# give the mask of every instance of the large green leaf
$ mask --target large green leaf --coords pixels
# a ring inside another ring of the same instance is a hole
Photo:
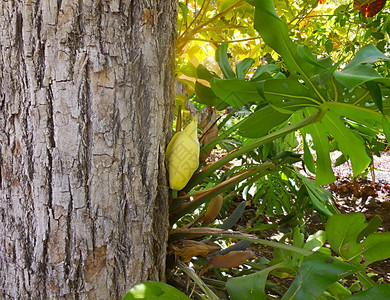
[[[341,120],[338,112],[336,107],[330,107],[328,111],[324,117],[320,122],[320,126],[323,126],[324,130],[330,133],[337,143],[339,150],[341,151],[350,158],[352,165],[354,177],[358,175],[367,168],[371,161],[371,159],[368,155],[365,150],[365,144],[363,139],[359,136],[347,128]]]
[[[335,180],[332,168],[330,157],[329,138],[335,139],[339,150],[343,152],[345,156],[351,160],[354,176],[358,175],[367,168],[371,161],[371,159],[367,153],[364,139],[360,136],[348,128],[343,119],[351,120],[361,124],[381,126],[383,120],[381,114],[372,110],[356,107],[342,103],[341,104],[330,102],[325,116],[317,123],[308,126],[302,129],[303,135],[310,134],[314,145],[313,147],[316,152],[317,158],[316,162],[317,166],[316,171],[316,184],[327,184]],[[304,109],[303,112],[311,113],[314,109]]]
[[[318,122],[305,127],[301,131],[305,137],[308,133],[311,137],[314,145],[314,149],[316,152],[317,159],[316,160],[316,176],[315,183],[318,185],[323,185],[332,182],[336,179],[333,172],[331,163],[330,156],[329,142],[327,133],[324,129],[319,122]],[[309,112],[309,109],[305,109],[304,112]]]
[[[342,71],[338,71],[334,73],[335,79],[339,81],[342,85],[350,89],[354,88],[366,82],[374,81],[379,82],[388,86],[390,85],[390,78],[383,78],[374,68],[373,70],[372,64],[376,62],[381,60],[385,60],[389,61],[390,58],[386,56],[377,49],[372,43],[361,48],[354,57]]]
[[[228,45],[227,43],[223,43],[217,48],[216,53],[216,61],[217,61],[224,76],[224,78],[228,79],[235,78],[236,76],[233,70],[230,65],[227,54]]]
[[[147,300],[151,299],[162,300],[189,300],[190,298],[180,291],[173,287],[167,284],[160,282],[149,281],[145,282],[135,285],[123,298],[123,300],[130,300],[143,299]]]
[[[217,78],[213,78],[211,81],[211,87],[214,93],[221,99],[225,102],[232,106],[236,108],[240,108],[244,105],[249,102],[264,102],[264,99],[259,95],[257,91],[257,87],[258,83],[254,82],[250,82],[243,79],[230,79],[226,80]]]
[[[251,58],[245,58],[245,59],[238,63],[237,62],[236,69],[236,73],[238,78],[244,79],[250,67],[254,64],[255,60]]]
[[[285,79],[274,79],[265,81],[263,93],[268,102],[276,108],[283,112],[290,113],[303,108],[310,106],[317,106],[321,104],[320,100],[318,99],[316,94],[302,82],[300,82],[297,78],[292,77]]]
[[[389,78],[384,78],[369,65],[379,60],[388,60],[373,46],[363,47],[358,54],[344,70],[336,72],[342,61],[332,65],[330,58],[317,59],[306,46],[297,45],[289,37],[286,23],[276,13],[272,0],[250,0],[251,4],[255,5],[255,27],[261,35],[265,42],[281,55],[288,68],[289,77],[281,79],[274,73],[278,70],[272,65],[259,67],[249,82],[242,78],[237,78],[228,60],[227,51],[227,44],[222,44],[217,50],[217,60],[224,75],[222,79],[206,74],[211,83],[212,90],[205,86],[196,85],[211,101],[202,101],[209,103],[219,103],[215,98],[222,102],[239,108],[248,103],[255,103],[264,107],[264,100],[277,111],[295,115],[301,115],[300,122],[288,125],[274,133],[259,137],[250,143],[231,153],[212,165],[204,172],[195,176],[188,186],[189,189],[227,162],[243,155],[257,147],[307,125],[302,131],[305,136],[312,136],[313,147],[316,152],[316,184],[326,184],[335,180],[331,166],[329,140],[333,139],[337,142],[337,146],[352,163],[355,176],[370,163],[362,137],[357,135],[350,124],[357,122],[361,126],[380,128],[390,137],[390,124],[382,114],[390,113],[390,99]],[[241,133],[248,136],[256,136],[255,130],[250,128],[251,124],[257,125],[256,116],[264,116],[261,108],[242,123]],[[268,121],[269,125],[260,127],[261,135],[285,121],[281,114],[272,112],[275,122]],[[243,77],[252,60],[248,59],[240,62],[236,69],[239,77]],[[310,151],[307,146],[304,151]],[[270,115],[268,120],[273,119]]]
[[[372,66],[368,65],[356,65],[356,66],[346,69],[339,71],[334,72],[334,76],[336,80],[337,80],[343,85],[349,89],[352,89],[366,82],[370,81],[374,81],[379,82],[387,86],[390,86],[390,79],[382,77]]]
[[[217,109],[221,110],[227,107],[229,105],[222,100],[216,96],[212,89],[204,85],[197,81],[196,80],[195,87],[195,92],[197,97],[197,101],[198,101],[207,105],[215,106]]]
[[[268,79],[272,78],[271,75],[275,74],[280,71],[279,70],[279,69],[276,65],[272,64],[267,64],[269,65],[262,65],[258,66],[256,70],[251,79],[252,81],[259,80]]]
[[[312,251],[316,251],[325,244],[326,240],[326,235],[325,231],[321,230],[318,231],[308,237],[304,245],[303,244],[303,249],[306,249]]]
[[[289,268],[289,265],[286,263],[279,263],[279,264],[269,267],[261,271],[246,276],[240,277],[234,277],[228,280],[226,284],[227,289],[232,300],[258,300],[267,299],[265,292],[265,288],[266,280],[270,272],[276,269],[281,268]]]
[[[316,252],[304,259],[300,267],[299,272],[294,281],[282,299],[316,299],[321,296],[326,289],[333,283],[361,269],[359,267],[343,262],[324,254]]]
[[[299,46],[291,40],[288,33],[288,29],[286,24],[277,14],[272,0],[254,0],[250,2],[255,6],[255,14],[254,27],[259,32],[265,43],[271,47],[281,55],[289,70],[290,76],[296,80],[300,80],[302,84],[305,84],[307,89],[311,90],[310,92],[318,97],[320,103],[325,101],[319,90],[310,79],[314,75],[314,71],[320,72],[317,65],[321,66],[321,71],[323,71],[323,65],[317,61],[313,56],[308,54],[307,48]]]
[[[381,60],[390,60],[390,58],[386,56],[381,52],[372,44],[369,44],[364,46],[360,49],[359,50],[354,57],[347,65],[344,69],[348,69],[356,66],[360,64],[371,64]]]
[[[374,262],[390,258],[390,233],[373,233],[368,235],[365,239],[361,240],[359,239],[362,237],[361,232],[365,230],[370,225],[366,222],[365,217],[362,213],[350,213],[352,214],[334,215],[330,217],[326,226],[326,231],[329,243],[334,251],[344,259],[354,264],[359,265],[366,266]],[[371,227],[368,233],[373,231]]]
[[[315,169],[315,163],[311,152],[307,144],[306,137],[304,136],[302,140],[303,144],[304,152],[304,156],[303,161],[305,168],[307,168],[311,173],[315,174],[316,170]]]
[[[253,113],[248,117],[241,122],[240,121],[239,132],[242,136],[253,138],[261,137],[267,134],[271,129],[287,120],[290,116],[290,114],[285,114],[280,112],[276,110],[270,105],[266,105],[266,106],[258,110]]]
[[[331,166],[329,155],[328,139],[335,139],[338,147],[352,162],[354,175],[357,175],[365,169],[371,161],[366,152],[365,141],[346,126],[344,119],[352,120],[363,112],[365,113],[365,121],[359,123],[365,125],[375,123],[375,127],[386,128],[386,132],[390,135],[387,119],[378,120],[382,113],[390,113],[390,98],[389,94],[390,78],[384,78],[372,67],[373,63],[382,60],[390,60],[373,45],[362,47],[348,65],[342,71],[336,71],[341,61],[333,65],[329,59],[318,60],[309,50],[307,46],[295,44],[289,37],[286,23],[277,15],[272,0],[253,0],[249,2],[255,6],[255,27],[266,43],[279,53],[288,67],[291,76],[286,79],[265,78],[264,84],[258,86],[260,94],[276,109],[282,112],[292,112],[301,110],[313,112],[312,108],[323,106],[327,111],[320,123],[311,125],[303,129],[303,133],[311,135],[317,156],[316,184],[324,184],[332,182],[335,178]],[[349,107],[349,116],[343,115],[339,110],[340,106]]]
[[[366,81],[366,86],[369,91],[372,98],[380,112],[383,113],[383,103],[380,86],[379,85],[377,82],[372,81],[368,81],[367,83]]]
[[[275,10],[275,8],[272,0],[255,0],[251,3],[256,7],[255,12],[255,19],[254,28],[258,31],[265,42],[282,56],[292,74],[295,75],[302,73],[301,67],[306,64],[304,60],[297,55],[297,48],[296,44],[292,42],[289,36],[287,27],[284,21],[280,19]]]

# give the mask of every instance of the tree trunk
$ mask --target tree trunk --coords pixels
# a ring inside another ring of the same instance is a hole
[[[2,0],[0,6],[0,283],[0,299],[119,299],[136,283],[147,280],[164,280],[166,246],[168,225],[168,190],[164,163],[165,149],[169,139],[174,106],[174,49],[176,14],[176,0],[48,0],[13,1]]]

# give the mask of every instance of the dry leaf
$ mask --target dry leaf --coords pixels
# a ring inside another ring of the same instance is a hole
[[[216,255],[209,258],[208,259],[209,263],[218,268],[229,268],[236,267],[243,264],[247,259],[250,259],[256,257],[255,253],[251,251],[232,251],[225,255]]]
[[[171,249],[172,249],[175,255],[179,257],[182,262],[187,263],[191,261],[192,257],[197,256],[206,256],[211,253],[220,250],[220,246],[212,242],[201,242],[190,240],[183,240],[171,245]]]
[[[212,198],[208,205],[207,209],[204,216],[202,220],[204,225],[213,222],[218,215],[222,206],[223,202],[223,198],[222,194],[220,194],[213,198]]]

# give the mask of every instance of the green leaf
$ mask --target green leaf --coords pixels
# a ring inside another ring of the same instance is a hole
[[[312,137],[314,146],[313,147],[316,152],[317,159],[316,162],[316,177],[315,181],[316,185],[321,185],[328,184],[336,180],[331,165],[330,154],[328,136],[326,132],[319,122],[317,122],[306,127],[302,129],[303,134],[308,134]]]
[[[257,102],[259,103],[264,102],[263,98],[258,94],[257,89],[257,82],[250,82],[243,79],[230,79],[226,80],[217,78],[213,78],[211,81],[211,87],[214,93],[221,99],[225,102],[232,106],[236,108],[240,108],[244,105],[249,102]]]
[[[236,73],[238,78],[240,78],[244,79],[250,67],[254,64],[255,60],[251,58],[245,58],[245,59],[238,63],[237,62],[236,69]]]
[[[123,300],[130,300],[143,299],[147,300],[151,299],[162,300],[175,300],[173,299],[182,300],[189,300],[190,298],[180,291],[173,287],[167,284],[160,282],[149,281],[145,282],[135,285],[123,298]]]
[[[304,259],[300,267],[299,272],[294,281],[282,299],[316,299],[321,296],[324,291],[333,283],[359,270],[361,268],[338,260],[330,256],[316,252]]]
[[[382,223],[383,220],[378,216],[376,215],[375,217],[370,220],[368,224],[359,234],[356,241],[357,242],[361,241],[361,240],[369,235],[369,234],[374,233],[376,232]]]
[[[273,128],[281,124],[289,118],[291,114],[285,114],[275,110],[271,105],[268,105],[262,108],[261,108],[253,113],[248,117],[241,122],[240,121],[239,132],[242,136],[252,138],[256,138],[261,137],[265,135]]]
[[[365,150],[365,144],[363,139],[349,129],[345,127],[344,123],[340,120],[340,116],[337,111],[337,107],[331,107],[328,111],[324,117],[320,122],[320,126],[323,126],[323,129],[330,133],[337,143],[339,149],[346,155],[350,158],[352,164],[353,172],[354,176],[356,176],[366,169],[371,162],[371,158],[370,158]]]
[[[244,213],[246,206],[246,201],[242,201],[235,209],[232,213],[219,227],[221,229],[225,229],[225,230],[229,229],[235,225]]]
[[[210,82],[212,78],[216,77],[219,78],[214,72],[211,72],[205,67],[201,64],[199,64],[196,69],[197,78],[199,79],[203,79],[209,82]]]
[[[331,109],[336,112],[339,116],[363,125],[367,125],[375,127],[377,125],[382,124],[382,114],[371,109],[372,105],[363,107],[333,103],[330,107],[335,106]]]
[[[321,247],[325,244],[326,240],[326,235],[325,231],[321,230],[318,231],[308,237],[303,247],[303,249],[304,249],[312,251],[317,251],[317,249]]]
[[[233,5],[239,1],[240,0],[219,0],[221,1],[217,1],[218,6],[217,7],[219,12],[221,12],[225,10]]]
[[[311,53],[310,48],[306,45],[297,45],[297,55],[305,61],[323,70],[324,69],[327,67],[325,66],[319,62],[317,58]]]
[[[226,287],[232,300],[258,300],[267,299],[265,292],[265,286],[267,277],[270,272],[276,269],[281,268],[289,268],[289,265],[285,263],[281,263],[267,268],[261,271],[246,276],[240,277],[234,277],[227,280]]]
[[[377,82],[369,81],[365,83],[369,91],[372,98],[379,110],[379,111],[383,113],[383,105],[381,91],[378,83]]]
[[[316,170],[315,169],[315,163],[312,155],[306,141],[305,137],[303,137],[302,142],[303,140],[304,153],[304,157],[303,161],[305,166],[311,173],[315,174]]]
[[[382,284],[371,288],[367,290],[363,291],[344,299],[345,300],[358,300],[379,299],[386,299],[389,297],[390,293],[390,284],[388,283],[386,284]]]
[[[187,23],[188,11],[189,13],[188,7],[184,4],[180,2],[179,1],[179,6],[182,12],[183,18],[184,23],[186,24]]]
[[[189,77],[193,77],[196,78],[197,76],[197,69],[192,63],[188,63],[188,64],[183,65],[180,69],[181,72],[185,75]]]
[[[349,89],[352,89],[366,82],[370,81],[374,81],[382,83],[389,87],[390,83],[390,78],[385,78],[381,76],[378,72],[369,65],[356,65],[356,66],[340,71],[335,71],[334,76],[336,80]]]
[[[348,64],[344,69],[344,70],[352,68],[358,65],[365,64],[371,64],[381,60],[390,60],[390,58],[385,55],[378,50],[373,44],[369,44],[364,46],[360,49],[359,50],[354,57]]]
[[[255,22],[254,20],[255,29],[259,32],[265,43],[271,47],[283,57],[284,61],[288,67],[291,77],[295,77],[303,82],[310,91],[320,99],[320,103],[325,101],[317,88],[310,79],[311,76],[315,75],[313,64],[314,58],[308,54],[304,46],[299,52],[303,55],[304,59],[298,55],[298,46],[289,38],[287,24],[278,17],[272,0],[254,0],[250,2],[255,6]],[[309,59],[310,63],[305,60]]]
[[[350,213],[352,214],[334,215],[330,217],[326,226],[326,231],[329,243],[334,251],[344,259],[354,264],[359,265],[366,266],[376,261],[390,258],[390,233],[376,233],[370,234],[362,241],[359,240],[362,231],[366,229],[370,225],[366,223],[365,216],[361,213]]]
[[[335,282],[331,284],[327,289],[328,292],[337,299],[343,299],[351,295],[351,291],[346,288],[338,282]]]
[[[333,49],[333,43],[332,39],[328,39],[325,43],[325,49],[329,54]]]
[[[375,286],[376,286],[376,284],[368,275],[363,269],[362,271],[358,271],[356,274],[358,278],[358,279],[362,285],[364,290],[371,288]]]
[[[278,72],[279,72],[279,68],[275,65],[273,64],[269,64],[267,65],[260,65],[256,70],[251,79],[251,81],[255,81],[256,80],[261,79],[265,76],[263,75],[268,75],[263,79],[268,79],[272,77],[270,76]]]
[[[216,96],[212,89],[196,81],[195,86],[195,92],[197,97],[196,100],[201,103],[208,105],[214,106],[219,110],[225,109],[228,105],[223,101]]]
[[[289,36],[287,26],[285,22],[278,17],[272,0],[254,0],[252,2],[255,7],[255,16],[254,27],[259,32],[266,44],[270,46],[282,56],[286,63],[290,72],[295,75],[302,72],[301,66],[304,61],[297,56],[297,46],[291,40]]]
[[[217,48],[216,53],[216,61],[217,61],[222,72],[224,76],[224,78],[228,79],[235,78],[236,76],[230,65],[227,54],[228,45],[227,43],[223,43]]]
[[[325,215],[330,216],[334,214],[328,209],[328,207],[333,208],[334,213],[338,213],[338,211],[332,207],[331,202],[331,194],[330,192],[319,187],[316,187],[313,181],[303,176],[300,176],[300,177],[305,185],[311,201],[316,209],[318,211],[324,214]]]
[[[303,83],[299,82],[297,78],[290,77],[286,79],[280,79],[276,80],[274,79],[265,81],[264,86],[264,95],[267,101],[277,109],[283,112],[287,113],[291,113],[297,110],[310,106],[317,106],[322,103],[317,99],[316,94]]]
[[[383,131],[385,135],[387,140],[389,141],[390,139],[390,124],[386,117],[384,116],[382,116],[382,123]]]

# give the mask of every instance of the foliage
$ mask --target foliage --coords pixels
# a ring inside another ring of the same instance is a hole
[[[261,62],[275,63],[279,66],[283,65],[279,57],[261,38],[254,30],[252,7],[243,1],[233,0],[221,0],[217,1],[203,0],[188,0],[179,2],[179,10],[178,25],[179,35],[176,50],[178,58],[178,71],[181,76],[181,69],[185,75],[188,64],[197,66],[200,62],[215,71],[220,71],[211,59],[216,48],[222,43],[227,42],[231,50],[229,55],[235,63],[249,57],[254,60],[257,64]],[[275,0],[274,2],[279,16],[286,22],[289,33],[293,40],[308,46],[312,52],[322,56],[329,55],[337,60],[344,58],[349,59],[364,45],[372,43],[382,52],[388,51],[390,25],[389,10],[388,6],[372,17],[367,17],[354,7],[352,0],[337,1],[333,0],[299,0],[293,1]],[[383,65],[382,71],[388,72],[388,65]]]
[[[388,38],[389,19],[384,10],[369,19],[349,4],[327,1],[293,1],[251,0],[246,2],[239,0],[212,1],[211,0],[179,2],[180,11],[178,20],[177,69],[180,80],[186,87],[186,95],[178,96],[176,137],[180,135],[182,111],[189,110],[193,113],[206,112],[206,126],[201,125],[203,145],[200,150],[201,163],[195,174],[178,194],[174,193],[170,205],[170,222],[173,228],[170,236],[168,252],[174,258],[172,267],[179,274],[186,274],[199,286],[204,295],[194,292],[200,298],[218,299],[217,289],[228,291],[230,299],[265,299],[268,293],[287,299],[325,299],[360,298],[374,295],[380,298],[388,292],[389,284],[378,285],[366,274],[366,267],[373,262],[389,258],[389,233],[376,233],[381,221],[376,217],[367,224],[363,214],[340,215],[329,193],[320,186],[334,181],[330,152],[338,149],[352,165],[354,176],[358,176],[370,165],[378,133],[390,137],[388,117],[390,110],[390,82],[388,69],[390,58],[382,53],[387,47],[382,42]],[[246,231],[259,233],[266,227],[286,232],[278,243],[238,231],[251,205],[257,215],[281,215],[282,219],[276,224],[257,223]],[[316,211],[327,225],[325,229],[308,236],[305,230],[304,215]],[[253,243],[274,248],[273,260],[248,261],[257,255],[248,249]],[[287,290],[273,286],[268,279],[270,275],[280,278],[295,278]],[[344,279],[355,273],[364,291],[349,289]],[[295,166],[298,161],[304,169],[315,175],[315,182]],[[214,273],[214,279],[201,277],[211,268]],[[244,40],[245,44],[231,43],[236,38]],[[220,157],[216,156],[212,149],[224,152]],[[365,35],[360,34],[360,28],[368,28]],[[215,64],[209,57],[215,52]],[[192,104],[185,104],[187,97],[192,100]],[[193,268],[184,264],[191,261]],[[182,290],[185,284],[177,284]],[[335,255],[326,246],[327,242]],[[214,132],[211,138],[210,127]]]
[[[161,282],[157,282],[149,281],[150,282],[145,282],[135,285],[123,298],[123,300],[147,299],[166,300],[170,300],[174,299],[181,300],[191,299],[178,290],[171,286]]]

